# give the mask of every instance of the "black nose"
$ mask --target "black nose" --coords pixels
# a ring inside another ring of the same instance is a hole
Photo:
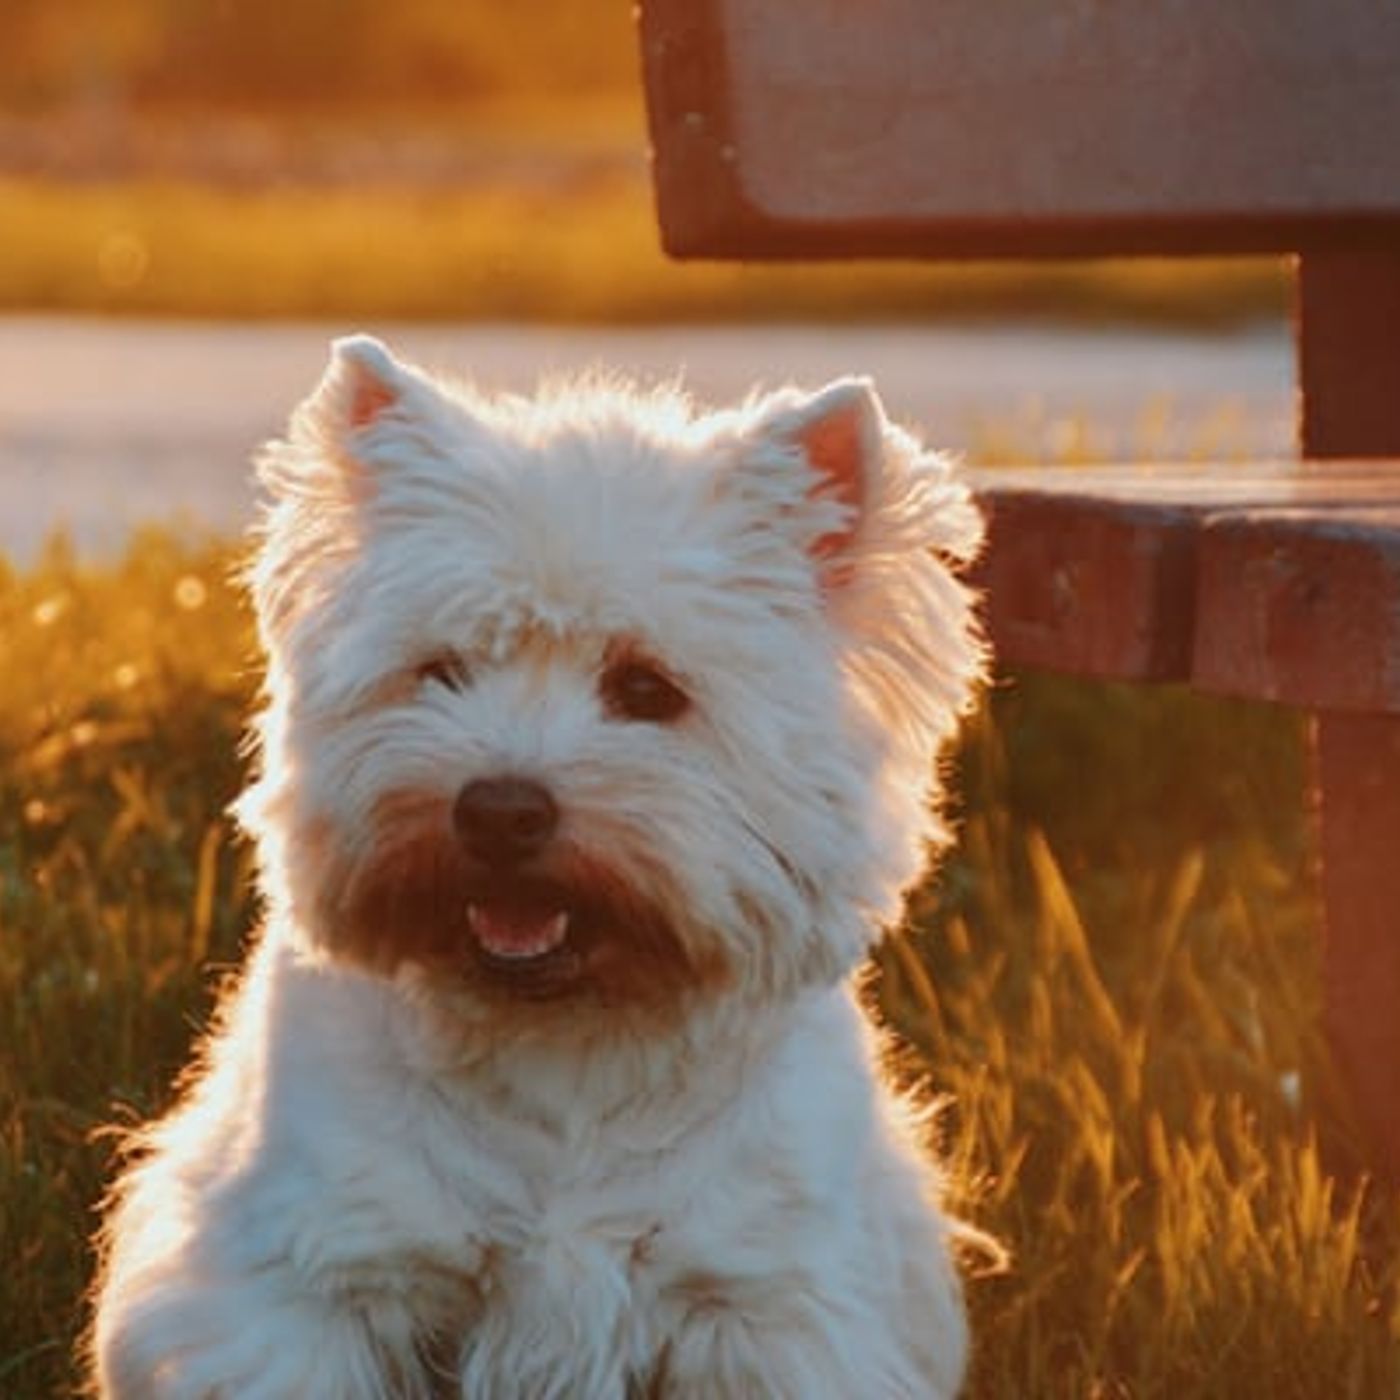
[[[453,806],[454,829],[472,855],[491,865],[518,864],[539,853],[556,831],[560,817],[557,805],[548,791],[538,783],[524,778],[506,776],[473,780],[461,789]]]

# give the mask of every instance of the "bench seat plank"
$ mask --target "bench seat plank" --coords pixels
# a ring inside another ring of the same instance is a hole
[[[642,9],[642,42],[661,229],[667,249],[680,256],[904,255],[977,257],[1211,251],[1284,251],[1393,242],[1400,219],[1400,89],[1393,63],[1400,46],[1400,6],[1367,0],[1242,0],[1211,6],[1195,0],[1080,0],[1007,9],[975,0],[810,0],[798,9],[785,0],[648,0]]]
[[[1198,613],[1191,679],[1202,688],[1328,710],[1400,712],[1400,501],[1387,507],[1367,505],[1231,512],[1205,521],[1198,554]]]
[[[990,515],[989,544],[976,578],[987,591],[987,620],[995,648],[1003,661],[1110,678],[1188,682],[1212,691],[1326,709],[1400,713],[1400,460],[1349,463],[1196,464],[1165,467],[984,468],[971,473],[974,489]]]

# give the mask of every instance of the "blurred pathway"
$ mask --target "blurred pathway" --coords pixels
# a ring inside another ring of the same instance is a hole
[[[848,371],[873,375],[894,417],[921,425],[932,442],[1004,460],[1070,453],[1121,458],[1278,456],[1292,451],[1291,351],[1286,326],[1270,326],[1222,337],[998,326],[963,329],[786,327],[601,329],[477,325],[468,327],[373,327],[410,357],[472,376],[489,387],[528,388],[539,374],[593,365],[617,366],[650,380],[680,375],[702,400],[741,395],[754,381],[817,383]],[[248,520],[253,498],[246,463],[255,444],[276,431],[322,368],[331,327],[156,323],[0,317],[0,550],[26,560],[55,526],[66,523],[83,549],[116,549],[133,524],[159,518],[235,530]]]

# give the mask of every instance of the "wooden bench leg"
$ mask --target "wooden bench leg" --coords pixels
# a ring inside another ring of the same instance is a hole
[[[1305,254],[1300,258],[1297,297],[1297,349],[1301,394],[1300,433],[1303,455],[1309,459],[1400,455],[1400,414],[1395,407],[1400,368],[1400,249],[1387,248],[1362,251]]]
[[[1376,1170],[1400,1181],[1400,715],[1323,713],[1316,719],[1325,931],[1324,966],[1327,1028],[1340,1070],[1350,1080],[1361,1125],[1374,1138]],[[1328,458],[1387,456],[1400,452],[1400,412],[1396,412],[1396,377],[1400,372],[1400,248],[1304,254],[1299,261],[1297,335],[1300,390],[1300,438],[1305,456]]]
[[[1353,1090],[1360,1124],[1374,1141],[1376,1169],[1400,1181],[1400,715],[1325,712],[1317,717],[1317,748],[1325,921],[1324,971],[1327,1029],[1340,1069]]]

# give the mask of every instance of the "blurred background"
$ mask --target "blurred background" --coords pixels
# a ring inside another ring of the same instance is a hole
[[[980,461],[1117,456],[1261,456],[1293,451],[1287,268],[1277,259],[922,266],[913,263],[765,266],[670,263],[659,252],[647,175],[647,140],[631,8],[619,0],[538,0],[522,9],[438,0],[6,0],[0,60],[0,545],[27,560],[57,523],[87,549],[117,547],[137,523],[164,516],[234,529],[249,516],[248,449],[275,431],[318,372],[329,335],[350,328],[378,329],[411,355],[517,389],[545,373],[603,361],[651,378],[680,374],[704,398],[727,398],[759,381],[815,381],[855,369],[875,375],[893,412]]]
[[[302,0],[7,0],[0,63],[0,161],[6,253],[0,273],[0,305],[17,309],[122,309],[210,315],[373,315],[613,320],[706,319],[774,314],[974,317],[1013,312],[1221,327],[1284,311],[1283,270],[1268,262],[1070,266],[1051,273],[968,267],[936,273],[846,268],[817,274],[668,268],[658,255],[648,213],[644,127],[630,6],[586,0],[534,0],[524,21],[510,8],[444,0]]]
[[[895,414],[919,420],[934,439],[988,462],[1074,456],[1270,456],[1292,451],[1286,267],[1270,259],[1016,264],[679,265],[660,255],[648,188],[646,135],[632,15],[623,0],[536,0],[526,11],[455,0],[6,0],[0,60],[0,546],[27,558],[60,521],[84,547],[113,547],[151,516],[178,516],[230,529],[248,516],[247,456],[317,375],[328,335],[353,327],[376,328],[414,355],[497,384],[526,387],[538,374],[601,360],[652,378],[681,373],[702,397],[729,397],[756,381],[813,380],[859,368],[876,375]]]

